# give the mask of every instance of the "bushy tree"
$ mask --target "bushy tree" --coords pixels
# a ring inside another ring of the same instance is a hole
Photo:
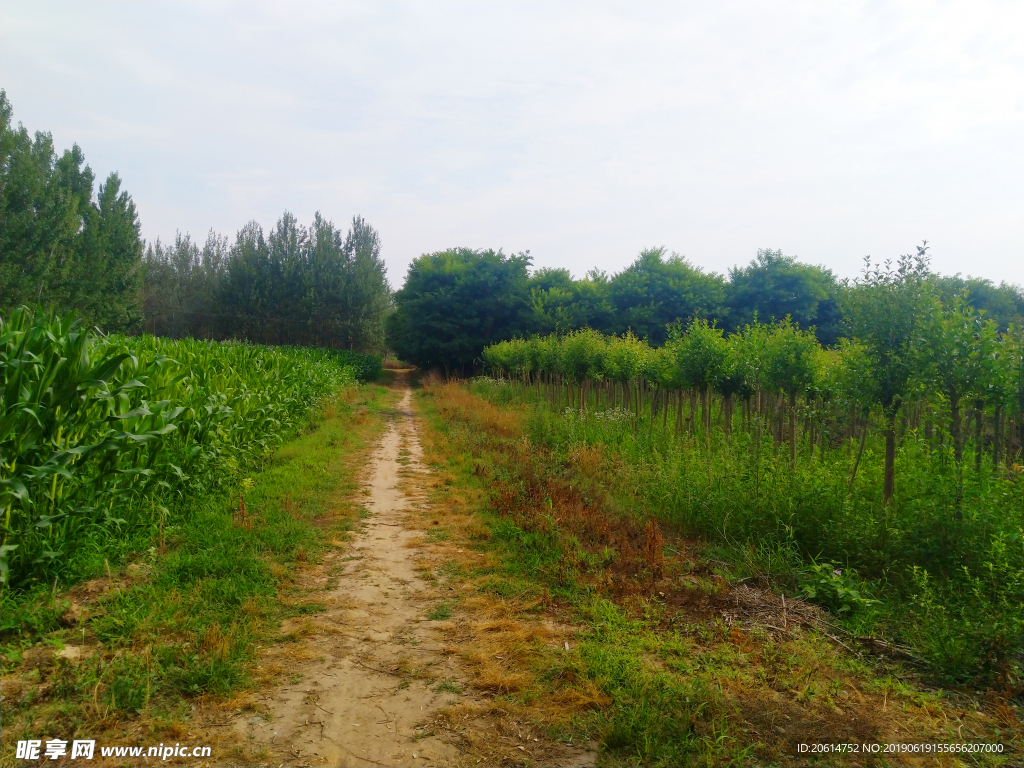
[[[839,304],[841,289],[833,273],[824,267],[802,264],[793,257],[784,255],[781,250],[759,249],[756,258],[744,267],[730,269],[724,302],[731,327],[737,329],[759,318],[763,321],[781,320],[787,316],[804,330],[815,326],[817,338],[825,345],[834,345],[843,334],[842,315]]]
[[[995,322],[1000,332],[1005,332],[1011,324],[1020,324],[1024,315],[1024,288],[1003,282],[996,286],[991,280],[971,277],[965,278],[958,274],[951,276],[933,276],[932,281],[936,292],[943,303],[949,303],[961,297],[974,309],[985,312],[987,317]]]
[[[426,368],[441,368],[448,372],[466,372],[474,366],[485,346],[522,333],[529,320],[529,300],[528,267],[531,260],[528,253],[506,255],[500,251],[457,248],[421,256],[411,263],[404,287],[395,294],[395,310],[388,320],[388,339],[391,346],[401,358]]]
[[[564,334],[576,329],[589,328],[606,332],[614,327],[614,309],[610,301],[610,284],[607,275],[597,270],[593,270],[580,280],[573,280],[567,269],[540,269],[530,277],[531,313],[530,330],[538,334],[559,333]]]
[[[724,280],[718,275],[705,273],[676,254],[667,256],[664,248],[645,249],[631,265],[611,279],[609,286],[609,300],[615,312],[612,331],[620,334],[630,329],[641,338],[647,338],[652,345],[662,345],[668,337],[667,326],[678,320],[688,322],[696,317],[708,319],[719,316],[725,293]]]
[[[852,337],[861,344],[873,372],[874,399],[880,404],[884,418],[885,451],[883,493],[883,505],[888,506],[892,500],[895,483],[896,418],[909,393],[916,373],[915,344],[928,295],[928,269],[927,246],[925,241],[915,255],[902,255],[894,266],[889,260],[880,265],[874,265],[867,259],[864,273],[847,296],[847,309]]]
[[[710,393],[728,373],[729,351],[722,330],[704,320],[697,319],[683,334],[679,332],[679,325],[675,326],[670,343],[680,381],[683,387],[694,390],[700,394],[706,443],[710,447],[710,430],[711,420]]]
[[[787,317],[780,323],[774,323],[766,339],[765,365],[762,377],[772,390],[784,392],[788,399],[789,425],[790,465],[791,472],[795,467],[796,453],[796,395],[806,392],[815,382],[820,346],[812,333],[800,329]]]
[[[158,241],[147,249],[145,291],[146,329],[155,334],[204,338],[241,338],[261,343],[328,346],[380,353],[384,348],[384,320],[390,309],[390,291],[380,250],[379,234],[360,217],[355,217],[347,235],[318,212],[307,230],[287,210],[267,237],[258,222],[250,222],[239,231],[233,244],[211,231],[202,249],[180,232],[172,246],[164,246]]]
[[[945,305],[936,297],[923,314],[916,351],[919,359],[921,376],[946,398],[950,413],[950,433],[952,437],[957,484],[956,506],[958,515],[963,493],[962,467],[964,446],[962,411],[964,403],[972,398],[984,399],[988,389],[994,382],[994,357],[997,346],[997,334],[995,322],[986,319],[960,295]],[[980,444],[975,449],[980,462]]]

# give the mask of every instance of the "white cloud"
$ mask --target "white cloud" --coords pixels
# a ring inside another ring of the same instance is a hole
[[[533,250],[537,264],[620,270],[644,245],[663,244],[718,272],[751,258],[758,247],[778,247],[852,276],[866,252],[880,258],[908,251],[923,237],[933,241],[936,268],[1024,282],[1024,163],[1018,145],[1024,129],[1024,56],[1016,33],[1024,24],[1024,6],[1018,3],[603,4],[435,3],[49,4],[0,4],[0,71],[16,114],[31,129],[51,129],[60,147],[78,140],[99,176],[118,169],[139,207],[146,237],[169,237],[177,228],[202,235],[210,226],[231,234],[252,217],[270,225],[285,207],[307,220],[317,209],[341,223],[358,211],[380,229],[393,281],[400,282],[410,258],[456,244]]]

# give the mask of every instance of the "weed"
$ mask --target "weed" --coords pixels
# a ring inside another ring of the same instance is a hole
[[[709,529],[716,546],[680,537],[681,517],[699,508],[713,514],[727,489],[742,488],[714,475],[714,494],[709,494],[705,460],[648,439],[626,419],[595,425],[589,416],[559,417],[508,384],[473,384],[491,403],[456,385],[427,386],[421,395],[445,482],[436,487],[437,498],[446,501],[467,488],[486,488],[466,525],[448,526],[454,538],[478,529],[490,532],[472,547],[495,557],[487,568],[467,570],[481,594],[466,603],[499,618],[474,624],[474,644],[462,653],[477,688],[494,693],[510,706],[530,706],[549,728],[573,739],[598,738],[608,762],[616,764],[799,764],[793,744],[812,731],[824,740],[903,738],[939,739],[948,737],[941,722],[916,715],[922,694],[916,684],[878,692],[869,686],[878,671],[869,661],[839,652],[829,639],[800,624],[807,612],[821,610],[791,599],[788,603],[763,588],[782,584],[792,594],[815,578],[826,578],[822,599],[854,601],[847,612],[863,618],[879,607],[845,563],[823,572],[804,566],[810,556],[798,543],[805,532],[792,527],[744,543],[730,515],[719,532]],[[553,640],[528,624],[535,610],[554,622],[582,622],[571,643]],[[514,420],[495,411],[504,402],[514,402]],[[956,706],[943,705],[943,718],[957,719]],[[687,484],[685,498],[671,485],[682,477]],[[920,589],[921,610],[930,610],[927,589]],[[770,605],[777,616],[757,618]],[[975,733],[995,734],[989,722]],[[788,475],[787,456],[779,459]]]
[[[446,680],[434,687],[434,691],[440,693],[445,692],[459,694],[463,692],[464,688],[456,682],[451,680]]]
[[[451,606],[447,603],[442,603],[430,611],[427,616],[428,619],[434,621],[444,621],[451,618]]]

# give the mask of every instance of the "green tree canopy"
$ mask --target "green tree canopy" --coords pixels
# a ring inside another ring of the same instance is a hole
[[[847,307],[853,339],[861,344],[873,375],[874,400],[881,405],[885,419],[886,452],[885,456],[883,498],[887,506],[893,498],[895,477],[895,420],[898,412],[910,393],[911,384],[916,374],[916,343],[928,296],[928,275],[927,244],[918,247],[917,255],[902,255],[895,266],[888,261],[881,265],[873,265],[867,258],[864,274],[847,296]]]
[[[486,346],[522,333],[530,321],[530,297],[528,271],[531,259],[528,253],[506,255],[500,251],[457,248],[421,256],[411,263],[404,288],[395,294],[395,312],[388,320],[388,336],[391,346],[400,357],[422,367],[438,367],[449,371],[466,371],[475,364]]]
[[[762,322],[780,321],[787,316],[804,330],[816,326],[816,335],[822,344],[834,345],[843,334],[841,313],[839,305],[840,287],[831,271],[819,266],[801,264],[793,257],[784,255],[781,250],[759,249],[756,258],[744,267],[737,267],[730,270],[725,302],[731,327],[739,328],[754,321],[755,316]]]
[[[688,321],[696,317],[711,319],[719,315],[725,295],[725,283],[720,275],[705,273],[675,253],[666,258],[665,248],[645,249],[631,265],[611,279],[609,287],[609,299],[615,313],[612,332],[623,333],[630,329],[641,338],[647,338],[652,345],[662,345],[668,337],[667,326],[677,320]]]
[[[142,245],[138,215],[131,197],[121,189],[121,179],[113,172],[93,197],[94,176],[77,144],[58,156],[49,133],[37,132],[33,139],[23,125],[12,126],[13,110],[4,90],[0,94],[0,309],[39,303],[77,311],[84,322],[111,331],[136,329],[141,319]]]
[[[593,270],[580,280],[574,280],[567,269],[545,269],[537,270],[530,278],[531,310],[530,330],[537,334],[559,333],[563,334],[575,329],[588,328],[604,331],[614,328],[614,309],[610,301],[610,284],[607,275],[597,270]]]
[[[953,276],[933,276],[936,292],[943,303],[951,303],[961,296],[974,309],[985,312],[988,319],[993,320],[1001,332],[1006,332],[1011,324],[1020,324],[1024,315],[1024,291],[1021,287],[1002,282],[997,286],[990,280],[970,277],[964,278],[958,274]]]
[[[391,307],[391,293],[380,251],[380,235],[363,219],[356,215],[347,234],[317,212],[308,230],[287,210],[267,237],[258,222],[251,222],[239,231],[233,244],[211,232],[202,250],[186,235],[178,235],[173,245],[164,247],[158,241],[147,250],[145,296],[147,330],[163,335],[246,339],[262,343],[330,346],[378,353],[384,349],[384,320]]]

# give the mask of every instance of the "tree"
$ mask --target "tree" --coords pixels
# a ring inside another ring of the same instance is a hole
[[[706,274],[677,254],[665,257],[665,248],[645,249],[632,264],[612,278],[609,287],[609,300],[615,312],[612,331],[620,333],[630,329],[641,338],[647,338],[652,345],[662,345],[668,337],[667,326],[677,320],[688,321],[696,317],[713,318],[719,315],[725,292],[725,282],[717,273]]]
[[[531,331],[540,334],[558,333],[564,334],[576,329],[587,328],[604,331],[613,327],[614,310],[609,299],[609,281],[606,274],[594,269],[581,280],[574,281],[567,269],[540,269],[529,280],[531,299]]]
[[[926,240],[913,255],[902,255],[894,267],[888,259],[883,265],[872,265],[869,257],[865,259],[865,272],[847,296],[847,309],[852,337],[861,344],[871,366],[875,400],[880,404],[884,419],[885,450],[883,492],[883,506],[891,505],[895,484],[895,421],[900,408],[905,401],[915,374],[915,345],[918,335],[918,328],[927,298],[928,259]]]
[[[455,370],[465,372],[474,366],[485,346],[521,334],[529,319],[528,253],[505,255],[500,251],[457,248],[420,256],[410,265],[405,286],[395,294],[395,310],[387,322],[388,342],[399,356],[422,367],[441,367],[447,372]]]
[[[173,246],[163,247],[158,241],[147,250],[145,291],[146,327],[153,332],[176,336],[188,335],[209,338],[242,338],[261,343],[329,346],[379,352],[384,348],[384,319],[390,310],[391,292],[381,254],[379,234],[357,215],[347,235],[317,211],[310,229],[301,226],[293,215],[286,211],[266,238],[258,222],[250,222],[238,232],[234,245],[211,231],[202,250],[186,235],[178,235]]]
[[[964,442],[962,423],[962,404],[970,397],[983,398],[992,376],[993,358],[997,344],[997,333],[994,321],[986,321],[976,309],[968,304],[964,296],[958,296],[947,305],[935,298],[923,316],[917,350],[924,376],[946,397],[950,411],[950,433],[953,439],[954,457],[956,472],[956,510],[959,517],[963,491],[962,467]],[[980,444],[974,448],[980,453]]]
[[[50,134],[37,132],[33,141],[24,127],[12,128],[13,111],[4,91],[0,90],[0,213],[0,309],[35,303],[76,311],[87,324],[97,324],[107,331],[135,330],[141,318],[142,245],[138,217],[132,198],[121,190],[121,179],[113,172],[99,188],[98,198],[93,197],[94,176],[77,144],[57,157]]]
[[[998,330],[1005,333],[1010,324],[1020,324],[1024,311],[1024,291],[1021,287],[1002,282],[997,286],[990,280],[971,277],[963,278],[958,274],[951,276],[934,276],[933,281],[939,297],[944,303],[949,303],[962,296],[971,307],[985,312],[988,318],[996,322]]]
[[[386,268],[382,258],[379,234],[361,216],[355,216],[342,248],[346,268],[343,295],[341,317],[343,321],[342,338],[348,347],[377,351],[383,351],[385,344],[385,320],[391,309],[392,293],[386,277]]]
[[[773,390],[785,393],[788,397],[790,458],[790,472],[794,471],[796,455],[796,395],[805,391],[815,382],[816,368],[820,347],[816,338],[811,332],[799,329],[787,316],[781,323],[776,323],[771,329],[767,339],[765,360],[764,379]]]
[[[707,448],[710,449],[711,402],[710,393],[728,373],[729,349],[722,330],[704,320],[697,319],[685,332],[680,334],[678,324],[673,330],[672,347],[680,381],[683,386],[696,391],[700,394],[703,423]]]
[[[736,329],[753,322],[755,315],[763,321],[781,320],[787,316],[802,329],[816,328],[816,335],[822,344],[833,346],[842,334],[842,315],[839,305],[840,288],[832,272],[824,267],[800,264],[795,257],[785,256],[781,250],[759,249],[756,258],[745,267],[731,268],[724,302],[727,307],[731,326]]]

